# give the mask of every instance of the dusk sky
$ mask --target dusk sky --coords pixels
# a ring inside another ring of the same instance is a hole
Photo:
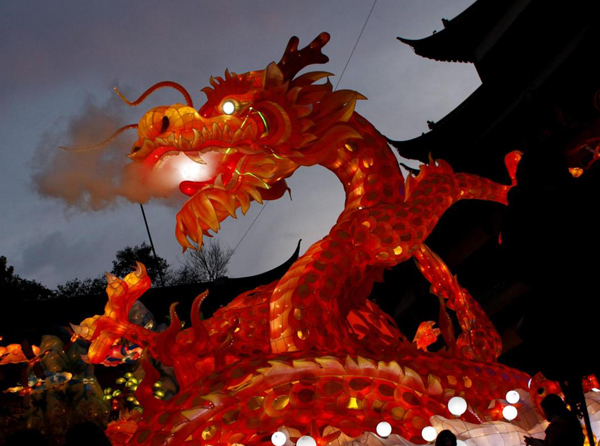
[[[210,76],[222,76],[225,69],[241,73],[265,68],[270,61],[279,61],[290,37],[299,36],[301,48],[325,30],[332,38],[323,51],[331,62],[310,68],[335,73],[331,81],[335,87],[372,6],[373,0],[195,0],[160,1],[148,0],[65,1],[25,0],[0,2],[0,135],[0,188],[0,251],[21,277],[38,281],[51,288],[73,278],[95,277],[111,268],[116,251],[148,240],[139,206],[124,199],[108,200],[115,176],[129,161],[125,156],[135,139],[135,132],[124,133],[109,152],[71,162],[74,155],[59,151],[57,146],[73,144],[77,138],[101,140],[121,125],[137,123],[146,109],[182,101],[175,90],[161,90],[137,108],[129,108],[112,92],[115,85],[132,100],[154,83],[165,80],[181,83],[191,94],[198,109],[206,99],[200,88],[207,86]],[[422,38],[442,28],[441,18],[451,19],[472,4],[474,0],[379,0],[338,88],[357,90],[369,99],[358,103],[357,110],[385,135],[396,140],[411,139],[427,131],[426,120],[438,121],[463,101],[481,84],[473,65],[437,62],[419,57],[395,37]],[[294,201],[286,196],[269,204],[231,258],[229,277],[255,275],[279,265],[291,255],[299,239],[303,239],[302,251],[327,234],[343,207],[343,190],[334,175],[320,167],[300,169],[288,182]],[[182,250],[174,237],[175,215],[185,198],[181,196],[169,202],[154,200],[145,206],[157,253],[179,268]],[[234,248],[263,206],[254,202],[246,216],[225,220],[218,235],[221,244]],[[85,191],[91,189],[94,200],[90,201]]]

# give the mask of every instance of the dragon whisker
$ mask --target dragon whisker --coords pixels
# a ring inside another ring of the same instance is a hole
[[[116,86],[114,89],[115,91],[124,102],[131,107],[135,107],[140,104],[151,94],[159,89],[164,88],[172,88],[180,92],[184,97],[187,106],[193,107],[193,102],[191,96],[184,87],[179,84],[175,82],[168,81],[164,81],[156,84],[147,89],[138,99],[132,102],[126,99]]]
[[[109,144],[113,141],[122,133],[127,130],[132,129],[137,129],[139,124],[129,124],[115,131],[111,136],[104,140],[96,144],[90,146],[78,147],[71,148],[69,147],[59,146],[59,149],[72,152],[85,152],[95,150],[104,147]]]

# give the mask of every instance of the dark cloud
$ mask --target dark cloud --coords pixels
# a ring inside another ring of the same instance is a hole
[[[28,276],[46,283],[54,281],[55,277],[70,273],[72,278],[82,274],[81,265],[85,265],[90,263],[94,255],[99,249],[102,241],[98,239],[76,239],[69,237],[58,231],[54,231],[28,245],[21,252],[21,257],[14,263],[19,273],[25,264]],[[98,275],[102,271],[98,271],[93,275]]]
[[[94,277],[109,267],[116,250],[148,240],[139,207],[128,202],[143,201],[153,196],[124,167],[132,163],[124,156],[135,139],[134,130],[121,136],[114,146],[101,151],[78,155],[57,151],[57,146],[96,143],[123,125],[136,122],[149,107],[176,102],[173,91],[159,91],[142,106],[132,110],[111,96],[114,78],[132,85],[122,90],[133,97],[160,80],[173,80],[185,86],[200,106],[204,98],[199,89],[207,85],[210,75],[222,75],[225,68],[238,72],[264,68],[271,60],[279,60],[290,36],[297,35],[304,46],[323,30],[331,33],[332,38],[325,50],[331,61],[320,69],[335,73],[334,85],[340,77],[373,2],[361,0],[302,1],[184,0],[176,2],[149,0],[93,2],[30,0],[23,2],[0,2],[0,107],[4,113],[0,125],[0,216],[0,255],[6,255],[23,276],[50,284],[63,282],[75,276]],[[418,57],[395,37],[422,38],[441,28],[440,17],[453,18],[474,0],[410,0],[378,3],[340,83],[340,88],[356,89],[370,98],[359,103],[356,110],[392,139],[409,139],[427,130],[426,120],[438,120],[460,103],[479,83],[473,66],[462,64],[445,64]],[[323,169],[301,169],[290,180],[294,201],[282,199],[269,205],[243,241],[232,261],[231,276],[255,275],[289,258],[299,238],[303,238],[303,251],[328,232],[345,201],[338,180]],[[162,200],[154,200],[145,207],[158,253],[175,265],[181,250],[174,237],[175,207],[165,207]],[[219,236],[223,245],[235,246],[261,209],[253,204],[247,216],[225,221]],[[86,92],[94,92],[96,99],[85,97]],[[182,201],[186,198],[177,191],[175,198]],[[79,210],[104,210],[100,212],[83,212]]]

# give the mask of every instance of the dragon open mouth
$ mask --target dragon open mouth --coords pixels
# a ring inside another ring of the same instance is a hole
[[[199,248],[202,244],[203,235],[211,236],[208,231],[218,232],[221,222],[229,216],[236,218],[236,210],[239,206],[245,215],[252,200],[262,203],[263,197],[261,191],[270,189],[269,181],[274,177],[275,163],[272,159],[259,155],[263,152],[255,141],[256,135],[263,136],[268,135],[266,121],[246,118],[226,120],[210,125],[206,123],[198,130],[197,121],[205,121],[194,111],[190,120],[196,127],[188,129],[184,128],[165,137],[156,137],[153,141],[147,140],[131,155],[144,154],[143,163],[151,173],[161,173],[160,178],[166,173],[177,183],[181,192],[191,197],[178,215],[176,234],[178,240],[186,248]]]

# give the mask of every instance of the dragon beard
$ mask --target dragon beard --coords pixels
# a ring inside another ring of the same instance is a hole
[[[203,243],[203,236],[212,237],[209,231],[218,232],[220,228],[220,223],[228,217],[237,218],[236,213],[238,207],[245,216],[252,200],[263,203],[262,190],[268,190],[271,186],[267,183],[272,179],[275,163],[270,157],[256,156],[249,156],[243,159],[245,169],[242,173],[238,171],[227,185],[211,184],[194,194],[183,206],[176,218],[176,237],[185,252],[187,248],[200,250]]]

